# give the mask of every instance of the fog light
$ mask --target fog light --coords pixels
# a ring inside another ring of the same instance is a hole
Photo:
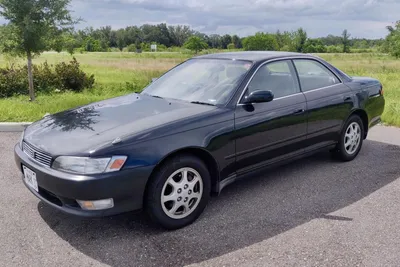
[[[100,210],[109,209],[115,206],[112,198],[109,199],[106,199],[93,201],[89,201],[77,200],[78,204],[80,205],[82,209],[87,210]]]

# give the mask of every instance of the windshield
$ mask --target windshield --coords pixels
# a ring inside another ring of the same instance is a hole
[[[250,68],[252,63],[248,61],[225,60],[215,59],[191,59],[171,70],[148,86],[142,93],[158,97],[169,98],[187,101],[214,105],[221,104],[225,104],[230,98],[239,84],[242,80]]]

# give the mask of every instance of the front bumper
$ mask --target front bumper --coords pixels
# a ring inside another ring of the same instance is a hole
[[[49,168],[38,163],[22,151],[18,143],[14,149],[16,163],[21,172],[23,165],[35,172],[39,189],[39,193],[27,186],[23,178],[25,186],[37,197],[46,203],[57,209],[70,214],[88,217],[99,217],[113,215],[129,211],[140,210],[143,205],[143,198],[146,185],[154,166],[143,167],[139,168],[122,170],[118,172],[87,176],[70,174],[62,172]],[[90,211],[81,209],[76,200],[94,200],[107,199],[114,198],[114,207],[109,209],[104,210]]]

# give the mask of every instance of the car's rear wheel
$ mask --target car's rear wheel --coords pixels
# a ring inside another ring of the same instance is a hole
[[[345,161],[350,161],[354,159],[359,153],[361,149],[363,143],[364,135],[364,130],[363,123],[360,117],[356,115],[352,115],[348,120],[343,129],[340,138],[335,150],[333,151],[335,156],[339,159]]]
[[[161,167],[152,177],[148,185],[145,203],[146,210],[152,220],[159,224],[163,227],[169,229],[178,229],[194,222],[201,214],[207,205],[210,194],[211,184],[209,171],[204,163],[199,159],[191,155],[179,155],[164,163]]]

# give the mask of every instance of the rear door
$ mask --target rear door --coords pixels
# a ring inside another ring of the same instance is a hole
[[[305,96],[300,90],[295,70],[290,59],[268,63],[260,67],[251,80],[241,100],[254,91],[259,90],[270,90],[274,95],[274,100],[267,103],[258,103],[250,105],[246,105],[239,103],[236,108],[235,115],[236,149],[236,169],[238,174],[249,171],[289,156],[295,154],[302,153],[306,141],[307,129],[306,103]]]
[[[295,59],[293,61],[298,74],[301,87],[307,101],[308,125],[308,149],[316,149],[327,145],[337,140],[343,124],[347,119],[353,106],[353,102],[355,97],[350,88],[345,85],[329,68],[317,60],[311,59]]]

